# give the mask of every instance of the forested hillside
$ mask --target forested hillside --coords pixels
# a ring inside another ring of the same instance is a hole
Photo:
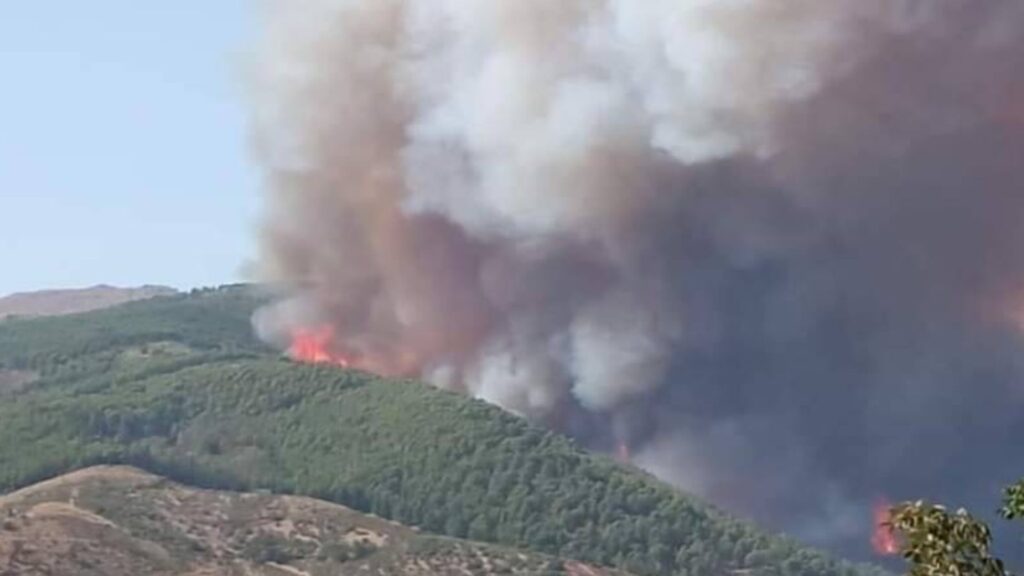
[[[0,323],[0,396],[5,392],[4,381],[17,382],[21,386],[29,380],[37,386],[72,383],[82,387],[90,377],[98,377],[103,383],[113,378],[136,377],[156,371],[178,369],[186,365],[196,365],[216,358],[248,356],[270,352],[252,333],[250,318],[253,311],[264,299],[258,292],[248,286],[228,286],[223,288],[196,290],[192,293],[159,297],[83,314],[35,319],[13,319]]]
[[[94,463],[128,463],[198,486],[240,489],[260,488],[319,497],[443,534],[510,545],[623,568],[639,574],[717,575],[745,569],[782,576],[867,574],[874,569],[847,565],[733,519],[638,472],[582,450],[568,439],[543,431],[496,408],[415,382],[384,379],[360,372],[294,364],[265,349],[249,335],[248,315],[259,300],[241,288],[156,300],[78,317],[13,322],[0,326],[0,363],[9,368],[37,371],[39,378],[33,385],[0,398],[0,492]]]
[[[163,341],[172,341],[200,350],[265,350],[252,333],[250,318],[253,311],[263,299],[254,289],[244,286],[230,286],[222,288],[198,290],[193,293],[159,297],[77,315],[31,319],[15,318],[0,324],[0,368],[49,370],[71,360],[128,346]]]

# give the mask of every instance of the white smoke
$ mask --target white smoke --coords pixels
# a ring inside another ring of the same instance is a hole
[[[283,342],[294,327],[325,322],[337,329],[337,347],[363,367],[387,373],[412,373],[546,421],[608,420],[611,433],[645,445],[642,460],[688,487],[770,520],[792,513],[809,524],[887,484],[897,490],[931,486],[922,471],[906,472],[891,438],[914,443],[936,431],[912,406],[928,405],[948,418],[988,410],[1019,373],[1017,332],[1007,327],[1007,311],[1024,292],[1024,193],[1021,163],[1024,117],[1024,5],[1014,0],[543,0],[279,0],[268,3],[265,42],[253,84],[255,146],[266,172],[269,197],[262,261],[263,278],[284,288],[290,303],[261,312],[259,324],[269,340]],[[749,502],[720,487],[760,474]],[[960,455],[958,444],[936,454],[930,471]],[[819,493],[820,508],[790,506],[790,499]],[[1004,402],[993,420],[1015,424]],[[791,454],[765,451],[791,441]],[[878,465],[849,470],[870,456]]]

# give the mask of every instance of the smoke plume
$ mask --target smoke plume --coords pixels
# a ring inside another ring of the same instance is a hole
[[[285,347],[294,330],[327,324],[336,336],[333,352],[370,371],[423,376],[438,385],[467,392],[566,431],[603,450],[625,441],[639,464],[726,507],[818,543],[865,547],[877,498],[930,497],[991,508],[999,486],[1024,471],[1018,443],[1024,435],[1024,3],[1017,0],[433,0],[277,0],[269,3],[254,87],[254,141],[269,192],[260,270],[286,297],[255,318],[262,335]]]

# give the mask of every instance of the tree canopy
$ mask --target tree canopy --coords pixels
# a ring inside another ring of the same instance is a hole
[[[903,504],[894,508],[889,525],[902,536],[902,555],[910,563],[910,576],[1005,576],[1007,572],[1002,560],[993,555],[992,548],[993,540],[990,528],[964,509],[949,511],[943,506],[918,501]],[[1007,519],[1018,519],[1024,517],[1024,480],[1005,489],[1002,516]]]

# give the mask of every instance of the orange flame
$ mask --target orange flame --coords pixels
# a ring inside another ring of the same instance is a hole
[[[871,541],[872,547],[877,554],[885,556],[897,555],[900,551],[900,546],[894,530],[889,524],[891,517],[891,509],[892,505],[886,500],[881,500],[875,506],[873,512],[874,526]]]
[[[348,368],[351,363],[348,358],[333,351],[335,340],[334,329],[328,325],[314,329],[296,329],[292,334],[292,341],[289,350],[289,354],[295,361],[318,364],[331,364]]]

